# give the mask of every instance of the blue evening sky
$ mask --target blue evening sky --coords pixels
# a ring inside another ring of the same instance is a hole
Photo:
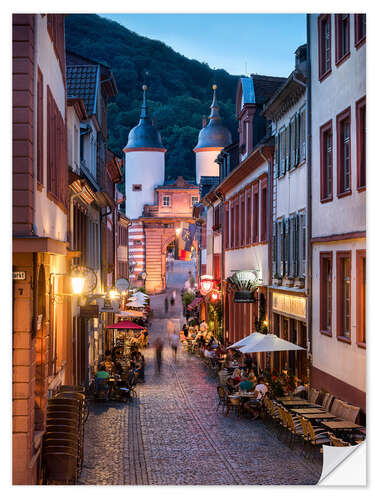
[[[162,41],[184,56],[208,63],[211,67],[222,68],[233,74],[245,74],[245,67],[247,73],[255,73],[273,76],[288,76],[294,68],[294,50],[306,41],[306,14],[201,14],[99,14],[102,16],[118,22],[127,28],[143,36]]]

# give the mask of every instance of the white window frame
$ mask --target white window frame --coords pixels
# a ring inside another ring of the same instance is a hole
[[[162,206],[165,207],[171,207],[171,196],[169,195],[162,195]],[[166,198],[168,201],[168,203],[165,203]]]

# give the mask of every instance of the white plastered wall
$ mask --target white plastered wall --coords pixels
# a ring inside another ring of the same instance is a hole
[[[204,151],[196,151],[196,183],[199,184],[201,176],[219,176],[219,165],[215,161],[222,148],[218,148],[214,150]]]

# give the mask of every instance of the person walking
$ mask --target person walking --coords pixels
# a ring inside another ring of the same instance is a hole
[[[169,313],[168,312],[168,308],[169,304],[168,298],[166,295],[164,302],[165,314]]]
[[[158,337],[155,342],[155,353],[157,369],[158,373],[161,374],[162,364],[162,359],[163,343],[159,337]]]
[[[171,308],[174,308],[176,296],[176,290],[173,290],[171,299],[170,300]]]
[[[177,352],[179,341],[179,337],[175,331],[170,335],[170,343],[172,351],[172,353],[175,363],[177,360]]]

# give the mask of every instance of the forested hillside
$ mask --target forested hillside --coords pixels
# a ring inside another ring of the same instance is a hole
[[[178,174],[190,179],[195,177],[194,154],[192,150],[195,145],[202,122],[202,115],[208,115],[212,97],[212,83],[217,82],[220,112],[234,139],[237,135],[237,124],[235,118],[235,97],[238,77],[229,74],[223,70],[213,70],[207,64],[186,58],[163,43],[140,36],[117,23],[96,15],[86,14],[74,14],[66,17],[65,25],[67,49],[106,64],[112,68],[120,94],[109,105],[109,147],[119,155],[127,141],[127,137],[131,128],[138,123],[141,101],[141,87],[144,82],[149,86],[148,96],[151,112],[161,133],[163,144],[168,150],[166,157],[166,179],[175,178]]]

